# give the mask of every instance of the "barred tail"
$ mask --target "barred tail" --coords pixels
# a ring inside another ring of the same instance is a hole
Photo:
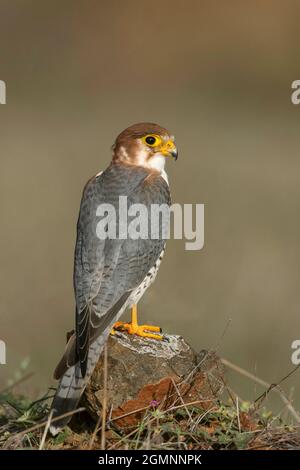
[[[122,314],[126,307],[131,291],[126,291],[121,297],[107,312],[102,322],[98,327],[96,331],[97,336],[92,336],[91,343],[89,348],[86,372],[84,378],[82,375],[80,362],[76,353],[76,338],[75,334],[72,335],[67,344],[65,352],[54,373],[54,377],[60,380],[51,408],[53,411],[52,419],[75,410],[93,371],[114,324]],[[56,435],[71,419],[72,415],[56,420],[50,427],[50,431],[52,435]]]
[[[77,362],[74,366],[68,367],[61,377],[51,408],[53,411],[52,419],[58,417],[74,410],[75,410],[98,360],[110,331],[108,327],[90,346],[86,374],[84,379],[81,374],[80,362]],[[64,426],[68,424],[72,417],[72,415],[70,415],[55,421],[50,427],[50,431],[52,435],[56,435]]]

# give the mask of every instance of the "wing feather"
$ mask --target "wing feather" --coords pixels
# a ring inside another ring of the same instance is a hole
[[[127,300],[131,292],[138,287],[159,256],[166,242],[162,238],[154,240],[110,239],[100,240],[96,233],[96,227],[99,220],[96,216],[97,207],[102,203],[111,204],[115,209],[118,216],[119,196],[127,196],[129,205],[142,202],[149,210],[152,204],[170,204],[170,197],[167,183],[159,176],[149,178],[149,173],[143,168],[128,168],[123,165],[112,165],[99,176],[92,179],[87,185],[83,194],[77,228],[77,238],[75,252],[74,277],[74,283],[76,302],[76,352],[81,365],[82,376],[85,376],[89,345],[92,337],[97,336],[109,326]],[[117,216],[116,222],[118,231],[119,221]]]

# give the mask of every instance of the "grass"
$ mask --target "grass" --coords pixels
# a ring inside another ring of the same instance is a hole
[[[49,420],[49,404],[53,389],[39,400],[32,402],[26,398],[13,393],[14,384],[0,394],[0,449],[108,449],[149,449],[153,450],[168,449],[194,450],[203,449],[300,449],[300,432],[299,415],[277,384],[269,385],[264,382],[267,391],[254,403],[245,402],[239,399],[234,392],[225,386],[222,396],[218,396],[208,404],[197,402],[185,403],[180,395],[180,391],[177,387],[177,396],[167,408],[162,408],[160,403],[150,403],[139,423],[132,428],[120,429],[114,420],[110,419],[109,414],[100,417],[96,426],[84,411],[77,414],[77,419],[73,418],[71,428],[67,427],[55,438],[48,436]],[[292,421],[289,425],[283,418],[284,413],[277,415],[261,407],[263,400],[269,391],[276,391],[282,398],[284,405],[284,412],[288,411]],[[262,380],[231,364],[240,373],[257,382]],[[24,380],[23,376],[18,382]]]

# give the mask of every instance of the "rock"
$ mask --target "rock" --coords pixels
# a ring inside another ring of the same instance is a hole
[[[224,384],[224,370],[220,360],[213,352],[202,351],[197,355],[181,336],[165,335],[166,340],[161,341],[130,335],[126,333],[116,332],[116,334],[110,337],[107,344],[107,361],[108,365],[107,384],[107,411],[116,425],[121,428],[126,428],[137,424],[142,417],[146,409],[158,406],[162,409],[184,403],[197,402],[198,406],[205,409],[210,406],[212,402],[220,392]],[[97,421],[102,412],[103,392],[103,354],[99,360],[84,394],[81,404],[85,407],[92,418]]]

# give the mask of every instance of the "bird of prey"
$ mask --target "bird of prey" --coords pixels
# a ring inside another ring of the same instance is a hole
[[[75,409],[113,327],[137,335],[159,340],[163,338],[159,327],[150,325],[138,325],[136,304],[155,279],[165,248],[166,237],[161,236],[154,238],[148,237],[133,239],[129,237],[121,238],[98,238],[97,233],[97,208],[102,204],[111,204],[118,214],[120,196],[127,196],[128,213],[132,204],[141,204],[149,210],[153,204],[170,206],[170,195],[167,175],[164,169],[166,158],[171,157],[176,160],[178,155],[173,136],[165,128],[153,123],[139,123],[126,128],[117,138],[113,147],[112,161],[106,170],[98,174],[88,181],[83,192],[77,226],[77,235],[74,264],[74,285],[76,305],[76,325],[75,332],[68,341],[65,352],[54,373],[54,377],[60,380],[52,405],[53,417],[58,417]],[[54,436],[70,419],[70,415],[55,421],[50,429]],[[131,308],[131,323],[123,323],[118,320],[126,308]],[[117,216],[116,225],[120,222]]]

